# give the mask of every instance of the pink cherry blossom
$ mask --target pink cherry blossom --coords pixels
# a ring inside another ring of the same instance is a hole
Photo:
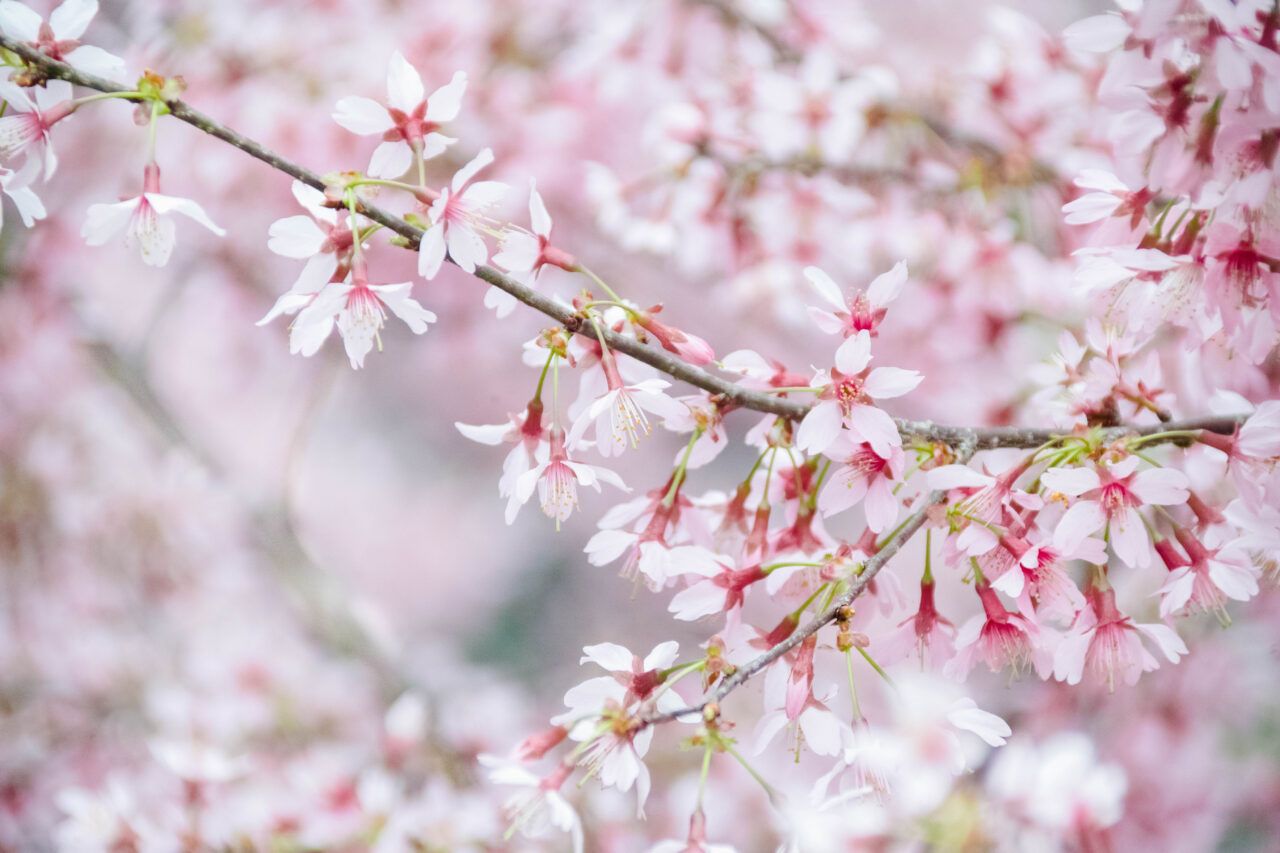
[[[1144,568],[1151,563],[1151,539],[1137,509],[1144,505],[1175,505],[1185,503],[1188,496],[1186,475],[1177,470],[1158,468],[1136,471],[1140,460],[1135,456],[1129,456],[1119,462],[1102,464],[1096,469],[1086,467],[1049,469],[1042,474],[1041,481],[1047,489],[1077,498],[1060,521],[1054,535],[1054,546],[1060,551],[1070,551],[1078,547],[1085,538],[1105,527],[1108,539],[1118,556],[1127,564],[1136,568]]]
[[[848,434],[842,433],[822,452],[837,464],[830,475],[830,481],[818,496],[818,509],[827,517],[864,501],[868,527],[878,533],[887,530],[897,519],[899,507],[893,489],[902,479],[904,464],[903,452],[900,446],[891,446],[887,457],[881,457],[868,442],[856,442]]]
[[[1088,595],[1090,607],[1082,611],[1054,654],[1053,676],[1070,684],[1079,684],[1085,669],[1113,690],[1117,675],[1127,684],[1134,685],[1143,672],[1157,669],[1159,664],[1142,643],[1143,636],[1154,642],[1171,663],[1177,663],[1181,655],[1189,653],[1186,646],[1173,630],[1166,625],[1135,623],[1116,608],[1114,589],[1094,589]]]
[[[545,514],[556,521],[557,530],[563,521],[567,520],[578,505],[577,488],[579,484],[600,490],[600,482],[608,483],[624,491],[630,491],[617,474],[605,468],[570,460],[566,450],[563,429],[553,426],[550,436],[550,444],[545,448],[540,445],[537,452],[541,461],[515,479],[507,509],[506,518],[508,524],[512,523],[520,506],[527,502],[536,486],[541,506]]]
[[[833,280],[821,268],[810,266],[803,271],[815,291],[828,303],[828,310],[810,306],[809,311],[811,317],[822,331],[829,333],[841,333],[847,339],[865,330],[874,338],[878,333],[878,327],[887,312],[887,308],[898,296],[908,277],[906,264],[900,260],[891,270],[876,277],[866,290],[847,300]]]
[[[972,618],[959,629],[955,639],[956,653],[943,670],[951,677],[962,679],[979,660],[986,662],[993,673],[1008,665],[1016,675],[1030,664],[1039,675],[1046,676],[1052,667],[1052,653],[1047,644],[1047,629],[1022,615],[1008,611],[986,581],[974,583],[985,612]]]
[[[601,361],[608,388],[606,392],[595,399],[576,419],[569,434],[568,443],[576,446],[590,426],[595,425],[595,447],[603,456],[621,455],[629,443],[634,449],[641,437],[649,436],[651,430],[645,410],[665,419],[686,416],[685,406],[663,392],[671,384],[662,379],[649,379],[628,385],[621,377],[612,353],[606,353]]]
[[[488,259],[488,249],[480,232],[484,228],[481,221],[486,211],[500,201],[506,190],[506,185],[495,181],[472,182],[475,175],[494,160],[491,149],[486,148],[455,174],[449,187],[444,189],[428,210],[431,224],[423,234],[419,247],[418,274],[429,280],[437,276],[446,254],[461,268],[469,273]]]
[[[1249,554],[1233,542],[1217,547],[1209,547],[1183,528],[1177,528],[1177,537],[1188,557],[1171,556],[1172,545],[1167,540],[1156,546],[1170,571],[1169,577],[1160,589],[1160,615],[1167,620],[1176,614],[1203,611],[1215,612],[1225,625],[1230,621],[1226,613],[1226,600],[1247,601],[1259,593],[1258,570]]]
[[[98,47],[82,44],[79,40],[100,8],[97,0],[66,0],[52,11],[47,21],[26,5],[15,0],[4,0],[0,5],[0,28],[6,35],[28,44],[53,59],[63,62],[88,73],[116,80],[125,77],[125,66],[123,60]]]
[[[819,372],[810,385],[819,392],[818,400],[802,421],[796,433],[796,446],[808,453],[822,453],[833,443],[843,427],[849,429],[883,458],[889,458],[894,447],[901,444],[897,428],[890,416],[874,405],[874,400],[898,397],[913,390],[923,378],[917,371],[885,367],[866,370],[871,357],[871,334],[864,329],[846,340],[837,351],[835,368],[828,372]]]
[[[387,77],[387,106],[363,97],[347,96],[338,101],[332,117],[340,126],[360,135],[378,135],[383,139],[373,154],[368,171],[372,177],[396,178],[408,171],[416,158],[423,160],[437,156],[457,140],[437,132],[441,125],[457,117],[467,82],[466,73],[455,72],[450,82],[426,97],[420,74],[397,50],[390,59]]]
[[[316,354],[336,324],[353,368],[360,368],[375,342],[381,347],[380,332],[385,323],[387,309],[404,321],[414,334],[422,334],[436,318],[435,314],[425,309],[409,295],[413,282],[377,285],[369,284],[363,262],[355,262],[349,282],[333,282],[325,286],[298,314],[291,327],[290,348],[292,353],[310,356]]]
[[[90,246],[102,245],[117,232],[124,229],[126,247],[137,241],[143,262],[153,266],[163,266],[168,262],[176,241],[174,222],[164,216],[173,213],[180,213],[194,220],[219,236],[224,236],[226,232],[211,221],[199,204],[189,199],[160,194],[160,170],[154,162],[147,164],[144,173],[144,190],[139,196],[114,204],[94,204],[89,209],[80,234]]]
[[[513,272],[528,272],[536,276],[547,263],[573,272],[577,266],[576,258],[549,243],[553,224],[542,198],[531,178],[529,207],[532,233],[508,227],[501,235],[501,248],[493,257],[493,262],[498,266]]]
[[[44,179],[48,180],[55,172],[58,160],[51,144],[51,130],[54,125],[71,115],[77,107],[71,99],[72,91],[71,85],[61,80],[50,80],[45,86],[24,90],[8,80],[0,80],[0,94],[7,105],[6,115],[0,118],[0,155],[9,158],[22,154],[28,164],[33,161],[42,165]]]

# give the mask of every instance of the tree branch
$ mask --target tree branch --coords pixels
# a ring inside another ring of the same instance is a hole
[[[600,333],[611,348],[740,407],[793,420],[803,419],[811,404],[773,394],[752,390],[704,371],[666,352],[602,327]],[[953,447],[970,446],[975,450],[1002,448],[1035,448],[1065,434],[1061,431],[1015,427],[967,427],[938,425],[928,421],[895,420],[903,439],[945,444]],[[173,116],[241,150],[281,172],[322,191],[327,187],[323,177],[211,118],[178,99],[166,102]],[[584,328],[583,317],[572,307],[534,290],[491,266],[480,265],[473,274],[584,337],[594,337],[592,329]],[[0,33],[0,46],[14,53],[47,78],[65,80],[73,84],[106,93],[125,93],[133,90],[112,81],[82,72],[47,56],[28,45]],[[1123,425],[1103,430],[1103,439],[1109,442],[1127,435],[1149,435],[1157,432],[1207,430],[1223,434],[1232,432],[1248,415],[1201,418],[1146,426]],[[380,207],[365,202],[359,212],[417,245],[424,231]],[[1164,440],[1187,443],[1185,435]],[[728,4],[710,3],[723,11]]]

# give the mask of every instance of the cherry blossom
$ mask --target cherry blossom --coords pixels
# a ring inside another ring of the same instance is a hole
[[[998,595],[986,581],[980,581],[974,585],[983,607],[983,613],[973,617],[960,628],[955,639],[956,654],[947,664],[944,670],[950,677],[963,678],[979,660],[985,662],[994,673],[1008,664],[1016,674],[1030,664],[1039,675],[1046,676],[1053,666],[1053,653],[1048,640],[1048,630],[1022,615],[1008,611],[1000,601]]]
[[[1070,469],[1054,468],[1045,472],[1040,479],[1047,488],[1077,498],[1059,523],[1054,535],[1054,546],[1063,552],[1073,550],[1088,536],[1105,527],[1108,539],[1118,556],[1127,564],[1142,569],[1151,563],[1151,539],[1136,508],[1147,504],[1168,506],[1185,503],[1188,497],[1186,475],[1179,471],[1155,468],[1137,471],[1140,460],[1135,456],[1129,456],[1118,462],[1100,465],[1097,470],[1086,467]]]
[[[420,75],[399,51],[395,51],[389,62],[387,78],[387,106],[359,96],[344,97],[337,102],[332,118],[340,125],[358,135],[379,135],[382,141],[373,153],[368,172],[372,177],[395,178],[407,172],[416,158],[426,160],[441,154],[457,140],[437,132],[441,125],[457,117],[467,82],[466,74],[458,70],[448,83],[427,96]]]
[[[538,455],[543,458],[529,470],[519,475],[514,481],[506,513],[507,524],[512,523],[520,506],[527,502],[537,486],[541,507],[547,516],[556,520],[557,527],[570,516],[578,504],[577,488],[579,484],[600,490],[600,482],[607,483],[625,491],[630,491],[617,474],[607,469],[570,460],[566,450],[564,432],[560,427],[552,427],[549,447],[545,449],[539,446]]]
[[[874,452],[887,459],[900,441],[896,426],[888,414],[874,405],[874,400],[898,397],[913,390],[923,378],[918,372],[899,368],[883,367],[866,370],[871,358],[871,333],[863,330],[846,340],[837,351],[835,368],[828,372],[820,371],[809,385],[819,392],[818,401],[802,421],[796,434],[796,445],[808,453],[822,453],[833,443],[842,428],[846,428],[871,446]]]
[[[324,193],[296,180],[291,187],[295,198],[308,212],[309,216],[297,215],[277,220],[270,225],[268,247],[270,251],[289,258],[306,259],[307,263],[290,290],[290,294],[313,294],[319,292],[339,268],[349,263],[354,240],[349,217],[340,215],[338,210],[326,206]],[[279,313],[280,303],[260,324],[268,321]]]
[[[1133,622],[1116,608],[1114,590],[1092,588],[1088,595],[1090,607],[1080,612],[1075,623],[1055,651],[1053,671],[1054,677],[1070,684],[1078,684],[1085,669],[1113,689],[1117,675],[1128,685],[1135,684],[1143,672],[1157,669],[1159,664],[1142,643],[1143,637],[1153,641],[1171,663],[1177,663],[1181,655],[1189,653],[1186,646],[1172,629],[1162,624],[1142,624]]]
[[[552,221],[541,196],[531,179],[529,208],[532,232],[508,228],[501,236],[501,248],[493,257],[493,262],[504,269],[514,272],[527,272],[537,276],[547,263],[572,272],[577,268],[577,261],[569,254],[550,244]]]
[[[437,317],[410,296],[412,282],[376,285],[369,283],[364,265],[358,262],[353,265],[350,282],[333,282],[325,286],[298,314],[291,327],[290,349],[292,353],[310,356],[315,354],[336,325],[353,368],[361,368],[376,339],[381,348],[380,332],[385,323],[387,309],[404,321],[414,334],[422,334]]]
[[[470,272],[488,259],[488,249],[479,231],[484,212],[499,201],[506,191],[506,185],[495,181],[471,182],[475,175],[483,168],[493,162],[492,150],[486,148],[455,174],[451,183],[432,204],[429,211],[431,226],[424,232],[419,248],[418,273],[429,281],[437,274],[446,254],[463,270]]]
[[[815,291],[829,304],[829,309],[810,307],[809,314],[822,331],[829,333],[841,332],[848,339],[865,330],[875,337],[889,305],[897,298],[908,276],[905,262],[899,261],[891,270],[876,277],[864,293],[860,292],[851,300],[846,300],[837,285],[822,269],[810,266],[803,271]]]
[[[649,379],[626,385],[618,370],[612,354],[606,354],[601,362],[609,389],[593,401],[578,417],[572,426],[568,439],[570,445],[577,444],[590,426],[595,426],[595,446],[603,456],[620,455],[630,442],[631,447],[637,446],[639,438],[648,436],[651,431],[645,410],[663,418],[685,417],[687,411],[684,405],[663,393],[671,384],[661,379]]]
[[[148,164],[144,171],[143,191],[139,196],[114,204],[94,204],[89,209],[80,234],[89,246],[100,246],[121,230],[125,229],[125,245],[130,246],[137,241],[143,262],[152,266],[163,266],[168,262],[176,242],[176,226],[172,220],[164,217],[172,213],[180,213],[192,219],[217,235],[224,236],[225,230],[214,224],[199,204],[189,199],[160,194],[160,170],[154,162]]]
[[[68,64],[83,71],[110,79],[121,79],[126,72],[123,60],[98,47],[82,44],[79,40],[100,8],[97,0],[66,0],[52,11],[47,21],[26,5],[15,0],[3,0],[0,4],[0,29],[6,34],[38,49],[51,58]]]
[[[881,457],[868,442],[856,442],[847,433],[841,433],[822,453],[837,463],[830,477],[830,482],[820,494],[818,500],[818,509],[826,516],[840,512],[860,502],[864,503],[868,526],[877,533],[887,530],[895,521],[899,512],[898,501],[893,492],[894,486],[902,479],[904,464],[903,452],[900,446],[890,446],[888,457]]]
[[[504,806],[514,827],[527,837],[536,838],[545,836],[548,830],[554,828],[570,834],[575,853],[584,851],[584,835],[581,821],[576,811],[559,791],[574,769],[572,764],[561,764],[545,778],[539,778],[518,764],[490,755],[482,755],[477,759],[487,770],[490,781],[502,785],[512,785],[524,789],[509,798]]]
[[[43,179],[48,180],[55,172],[58,161],[51,142],[51,130],[54,125],[71,115],[77,107],[71,99],[72,87],[64,81],[58,80],[49,81],[45,86],[30,90],[19,88],[11,80],[0,80],[0,93],[9,109],[16,112],[0,117],[0,154],[9,159],[22,153],[27,163],[35,162],[43,165]],[[9,0],[5,5],[20,6],[15,2]]]

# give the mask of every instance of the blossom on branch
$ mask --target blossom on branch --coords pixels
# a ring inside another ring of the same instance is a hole
[[[171,213],[180,213],[194,220],[218,236],[224,236],[226,232],[211,221],[200,205],[189,199],[160,194],[160,169],[153,161],[145,167],[143,192],[139,196],[114,204],[94,204],[89,209],[80,233],[90,247],[102,245],[120,230],[125,229],[125,244],[130,247],[136,239],[144,263],[154,266],[164,266],[170,257],[176,241],[176,228],[173,220],[163,217]]]
[[[420,74],[397,50],[390,59],[387,77],[387,106],[364,97],[347,96],[337,102],[332,118],[340,125],[358,135],[381,135],[382,141],[373,153],[368,172],[372,177],[397,178],[409,170],[416,156],[424,160],[437,156],[457,140],[437,132],[441,125],[457,117],[467,82],[466,73],[457,71],[449,83],[439,88],[427,98]]]
[[[422,236],[419,247],[418,273],[429,281],[438,273],[446,254],[461,268],[470,274],[488,259],[488,249],[480,232],[484,227],[481,221],[485,212],[500,201],[506,190],[506,185],[496,181],[471,182],[476,174],[494,160],[491,149],[486,148],[455,174],[450,184],[431,205],[429,215],[432,223]]]

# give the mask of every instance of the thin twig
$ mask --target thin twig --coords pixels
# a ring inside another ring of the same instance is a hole
[[[841,610],[853,602],[867,587],[889,560],[893,558],[926,521],[931,509],[946,498],[946,491],[935,491],[928,496],[925,502],[879,550],[865,562],[863,569],[844,592],[825,611],[798,628],[788,637],[737,670],[721,682],[713,692],[701,701],[688,707],[643,717],[641,721],[643,725],[653,725],[689,715],[702,713],[709,704],[718,703],[748,680],[836,619]]]
[[[601,334],[608,346],[739,407],[795,420],[802,419],[811,407],[809,403],[750,389],[713,375],[670,354],[603,327]],[[938,425],[931,422],[894,419],[904,439],[958,446],[971,443],[976,451],[998,448],[1035,448],[1065,433],[1059,430],[1006,427],[981,428]],[[166,102],[173,116],[241,150],[295,179],[323,191],[327,185],[321,176],[207,116],[177,98]],[[591,329],[584,329],[583,317],[575,309],[528,287],[491,266],[480,265],[473,275],[559,322],[569,331],[591,337]],[[52,59],[24,43],[0,34],[0,46],[17,54],[47,77],[61,79],[80,86],[103,92],[123,93],[133,90]],[[1146,435],[1168,431],[1206,430],[1229,434],[1247,415],[1200,418],[1147,426],[1120,426],[1104,431],[1105,441],[1128,435]],[[401,218],[370,203],[361,203],[361,214],[409,240],[410,245],[417,246],[424,232]],[[1184,436],[1167,440],[1186,443]]]

